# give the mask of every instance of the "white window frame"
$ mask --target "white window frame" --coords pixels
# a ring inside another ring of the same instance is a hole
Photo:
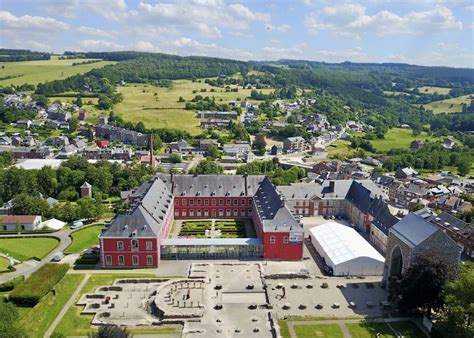
[[[147,255],[146,260],[147,267],[148,266],[152,266],[153,264],[153,256],[151,255]]]
[[[106,255],[105,258],[105,265],[107,266],[111,266],[112,264],[112,256],[110,255]]]
[[[123,241],[117,241],[117,251],[123,251],[124,249]]]
[[[270,236],[270,244],[275,244],[276,242],[276,236]]]
[[[125,265],[125,257],[123,255],[119,255],[118,258],[118,265],[122,266]]]
[[[149,251],[153,250],[153,242],[151,241],[146,241],[146,250]]]
[[[139,264],[139,256],[137,255],[132,255],[132,265],[134,266],[138,266]]]

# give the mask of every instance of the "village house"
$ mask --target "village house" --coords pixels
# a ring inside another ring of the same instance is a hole
[[[38,226],[42,221],[41,216],[37,215],[0,215],[0,229],[4,231],[15,231],[22,230],[20,231],[36,230]]]
[[[238,113],[234,111],[229,112],[223,111],[200,111],[198,114],[200,119],[237,119],[238,117]]]
[[[300,136],[296,136],[298,137],[289,137],[284,139],[283,144],[283,152],[287,153],[292,152],[300,152],[305,150],[306,146],[306,142],[304,138]]]
[[[201,120],[200,123],[200,127],[206,129],[211,128],[215,128],[219,129],[223,128],[227,128],[229,127],[231,123],[230,120],[216,119],[209,119],[205,120]]]
[[[32,121],[30,120],[19,120],[16,122],[16,126],[19,128],[26,129],[30,129],[31,125],[32,125]]]
[[[114,126],[107,124],[98,124],[95,128],[95,132],[97,137],[104,138],[111,141],[118,141],[122,142],[126,144],[135,145],[144,147],[148,146],[150,137],[149,135],[134,131]]]

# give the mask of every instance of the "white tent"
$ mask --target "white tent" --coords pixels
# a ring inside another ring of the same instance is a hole
[[[59,230],[63,228],[67,223],[61,221],[54,218],[51,219],[40,223],[39,228],[47,228],[53,230]]]
[[[332,268],[334,275],[340,276],[343,275],[383,275],[384,262],[385,260],[383,256],[357,232],[353,228],[331,221],[310,229],[311,240],[313,245],[317,251],[325,260],[326,264]]]

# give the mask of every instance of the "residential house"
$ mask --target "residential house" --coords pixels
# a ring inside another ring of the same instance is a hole
[[[1,138],[0,136],[0,145],[4,146],[7,145],[11,145],[12,143],[12,139],[10,137],[6,136],[2,136]]]
[[[423,148],[424,144],[421,140],[415,140],[410,143],[410,149],[413,150],[418,150],[422,148]]]
[[[90,113],[84,110],[80,110],[78,116],[78,117],[80,121],[84,121],[89,117]]]
[[[418,172],[413,169],[414,168],[408,167],[404,167],[406,168],[398,167],[395,173],[395,177],[401,179],[406,179],[414,177],[418,175]]]
[[[280,155],[283,153],[283,146],[281,145],[273,145],[271,148],[270,154],[275,156]]]
[[[100,124],[95,127],[96,136],[101,137],[107,139],[111,141],[119,141],[128,144],[135,145],[143,147],[147,147],[149,143],[150,135],[146,134],[114,126],[107,124]]]
[[[19,128],[27,129],[31,129],[30,128],[32,124],[32,121],[30,120],[19,120],[16,122],[16,126]]]
[[[223,111],[200,111],[198,114],[201,119],[237,119],[238,117],[238,113],[234,111],[229,112]]]
[[[42,222],[41,216],[37,215],[0,215],[0,224],[1,230],[8,231],[12,231],[23,230],[21,231],[30,230],[36,230],[38,225]]]
[[[304,138],[300,136],[296,136],[298,137],[289,137],[284,139],[283,144],[283,151],[287,153],[292,152],[300,152],[305,150],[306,146],[306,142]]]
[[[447,149],[451,149],[455,146],[455,142],[452,139],[446,138],[443,141],[442,146]]]
[[[218,128],[216,129],[224,128],[228,128],[230,125],[230,120],[214,119],[210,119],[208,120],[201,120],[200,125],[200,127],[205,129],[210,128]]]

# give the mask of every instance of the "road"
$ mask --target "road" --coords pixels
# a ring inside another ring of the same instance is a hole
[[[15,266],[16,271],[12,272],[0,277],[0,283],[6,282],[12,279],[23,275],[23,276],[27,277],[50,261],[56,253],[64,251],[71,243],[71,239],[70,235],[72,231],[69,229],[57,232],[45,234],[4,235],[0,236],[0,238],[31,237],[48,237],[57,238],[61,243],[48,255],[40,261],[30,265],[27,261]]]

